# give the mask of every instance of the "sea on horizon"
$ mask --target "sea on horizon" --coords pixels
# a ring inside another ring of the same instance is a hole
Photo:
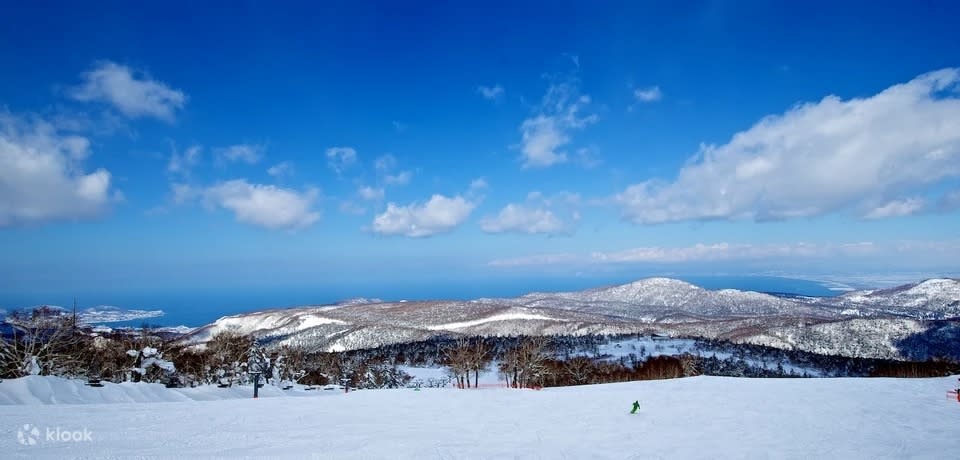
[[[266,309],[328,304],[355,298],[375,298],[389,301],[408,300],[467,300],[485,297],[513,297],[533,292],[574,291],[634,281],[639,278],[592,278],[576,277],[560,279],[510,279],[431,282],[427,280],[421,283],[320,286],[221,288],[197,289],[118,289],[86,292],[32,292],[28,293],[6,292],[0,295],[0,309],[9,311],[39,305],[71,306],[75,297],[81,309],[103,305],[115,306],[122,309],[163,310],[164,316],[128,321],[108,323],[112,326],[138,326],[145,324],[160,326],[202,326],[224,316]],[[842,293],[828,283],[801,279],[769,276],[754,276],[668,275],[708,289],[735,289],[812,296],[831,296]]]

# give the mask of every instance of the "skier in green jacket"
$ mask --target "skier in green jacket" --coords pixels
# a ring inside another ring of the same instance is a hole
[[[634,402],[633,405],[632,409],[630,413],[633,414],[638,413],[636,412],[640,409],[640,405],[638,400]]]

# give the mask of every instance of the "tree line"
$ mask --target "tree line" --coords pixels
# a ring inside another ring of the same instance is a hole
[[[339,352],[308,352],[304,348],[277,344],[226,331],[215,334],[204,346],[179,343],[175,337],[154,328],[102,331],[78,323],[76,318],[57,309],[41,308],[9,314],[0,327],[0,378],[14,378],[29,375],[54,375],[119,382],[155,382],[175,386],[217,385],[226,386],[250,384],[255,371],[265,383],[285,387],[297,383],[309,385],[343,384],[355,388],[395,388],[409,386],[455,386],[463,389],[478,387],[483,372],[496,372],[502,382],[515,389],[673,378],[703,374],[756,377],[794,377],[811,376],[796,369],[811,369],[824,376],[889,376],[914,377],[960,373],[957,363],[943,360],[919,362],[855,359],[711,340],[693,340],[693,345],[671,355],[659,345],[636,345],[641,336],[462,337],[440,336],[424,341]],[[445,367],[447,376],[435,379],[415,379],[403,371],[404,367]],[[620,350],[617,356],[602,353],[603,347]]]

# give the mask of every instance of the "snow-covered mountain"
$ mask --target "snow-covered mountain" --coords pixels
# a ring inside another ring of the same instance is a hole
[[[224,317],[208,325],[198,328],[182,339],[189,343],[202,344],[221,331],[228,331],[268,339],[277,344],[299,345],[314,350],[334,351],[372,347],[421,340],[440,335],[548,335],[571,334],[612,334],[640,332],[640,325],[628,319],[574,312],[477,301],[444,301],[440,302],[403,302],[355,303],[264,311]]]
[[[856,291],[835,298],[783,297],[763,293],[730,289],[710,290],[669,278],[649,278],[626,284],[573,292],[533,293],[515,298],[487,298],[470,301],[413,301],[385,302],[378,300],[349,301],[334,305],[269,310],[223,317],[184,336],[183,342],[200,346],[221,330],[253,335],[277,345],[297,345],[322,352],[366,348],[427,339],[441,335],[497,336],[520,335],[569,335],[641,333],[712,338],[848,356],[882,358],[921,358],[926,355],[904,348],[908,343],[923,343],[924,350],[939,350],[937,340],[948,340],[957,322],[930,323],[931,319],[943,320],[960,317],[960,281],[948,279],[927,281],[886,290]],[[926,334],[937,327],[937,334]],[[924,338],[910,342],[913,336]]]
[[[589,312],[599,312],[650,321],[681,315],[699,318],[722,318],[804,314],[808,316],[830,318],[837,317],[839,312],[833,308],[801,303],[762,293],[730,289],[708,290],[683,281],[667,278],[649,278],[626,284],[573,292],[529,294],[516,299],[501,299],[507,302],[517,302],[523,305]]]
[[[882,290],[868,290],[852,291],[834,298],[822,299],[822,303],[850,309],[856,309],[924,319],[943,319],[960,317],[960,280],[954,279],[930,279],[920,282]]]

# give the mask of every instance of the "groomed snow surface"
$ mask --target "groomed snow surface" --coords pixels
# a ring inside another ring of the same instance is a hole
[[[960,449],[960,403],[946,398],[946,390],[953,388],[957,378],[905,379],[752,379],[707,377],[535,390],[485,389],[366,390],[349,393],[267,389],[263,398],[255,400],[244,397],[249,388],[173,390],[150,384],[107,385],[97,389],[55,378],[33,377],[0,382],[0,457],[7,458],[211,458],[571,458],[870,458],[955,458]],[[47,430],[90,431],[90,441],[55,441],[46,439]],[[17,437],[27,423],[26,440],[35,426],[39,434],[34,445],[23,445]],[[641,409],[637,415],[628,414],[633,400],[640,400]]]

